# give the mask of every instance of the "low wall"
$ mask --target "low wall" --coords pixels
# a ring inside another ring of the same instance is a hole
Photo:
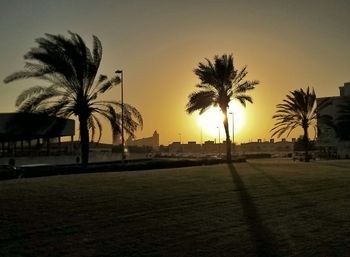
[[[0,158],[0,164],[8,164],[10,159],[15,159],[15,165],[18,166],[33,164],[76,164],[77,155],[60,155],[58,156],[44,156],[22,157],[4,157]],[[91,152],[89,156],[89,162],[104,162],[121,160],[121,154],[117,153],[107,152]],[[140,159],[147,158],[147,154],[132,153],[128,153],[126,159]]]

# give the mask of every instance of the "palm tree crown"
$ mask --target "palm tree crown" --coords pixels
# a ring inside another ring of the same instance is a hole
[[[88,48],[82,38],[76,33],[69,32],[71,38],[66,38],[61,35],[57,35],[45,34],[45,36],[36,40],[38,47],[32,49],[23,57],[27,60],[24,71],[17,72],[5,78],[4,82],[7,83],[20,79],[31,78],[37,78],[49,83],[49,86],[36,86],[23,91],[17,98],[16,105],[20,112],[27,112],[44,113],[64,117],[77,116],[79,120],[81,144],[82,148],[82,161],[85,166],[88,162],[89,140],[89,130],[92,132],[92,140],[97,132],[99,132],[98,141],[100,140],[102,131],[102,125],[99,119],[99,116],[107,119],[112,127],[113,133],[120,132],[120,111],[121,103],[117,101],[106,101],[98,100],[98,97],[116,85],[120,83],[120,78],[116,76],[109,79],[104,75],[100,75],[96,78],[102,57],[102,45],[99,39],[93,35],[93,47],[92,51]],[[126,132],[133,136],[138,126],[142,127],[143,121],[141,115],[137,109],[128,104],[124,104],[124,124]]]
[[[260,82],[256,81],[246,81],[244,79],[248,72],[246,67],[239,71],[234,66],[232,55],[214,56],[214,62],[212,62],[208,59],[206,59],[206,63],[199,63],[198,67],[194,70],[194,72],[200,80],[200,84],[196,85],[198,90],[190,94],[188,102],[185,110],[190,114],[198,110],[201,115],[204,112],[209,108],[219,106],[224,116],[224,122],[223,120],[226,136],[227,156],[227,160],[231,160],[231,147],[227,117],[227,111],[230,101],[234,99],[238,100],[245,107],[247,101],[252,103],[252,98],[245,92],[252,90]]]
[[[295,129],[298,127],[307,128],[316,126],[317,114],[317,108],[316,95],[314,90],[310,91],[309,86],[305,92],[303,89],[291,91],[289,96],[287,95],[282,104],[278,104],[276,114],[272,117],[277,120],[272,130],[273,132],[272,136],[276,135],[279,137],[286,133],[287,133],[287,137]]]

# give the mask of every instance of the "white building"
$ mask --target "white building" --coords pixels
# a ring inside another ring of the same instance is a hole
[[[326,125],[322,120],[318,120],[318,126],[320,130],[318,134],[317,144],[325,156],[326,157],[336,157],[345,158],[350,156],[350,141],[342,141],[338,139],[334,130],[334,129]],[[329,101],[329,105],[324,108],[319,110],[319,115],[328,115],[332,117],[333,122],[337,122],[336,121],[339,115],[339,106],[345,103],[345,100],[350,99],[350,82],[346,82],[343,86],[339,87],[340,92],[340,96],[327,97],[317,98],[317,102],[318,104],[324,101]]]
[[[133,140],[130,136],[126,141],[126,145],[129,146],[137,146],[141,147],[146,146],[150,146],[154,149],[157,150],[159,147],[159,133],[156,131],[154,131],[153,135],[150,137]]]

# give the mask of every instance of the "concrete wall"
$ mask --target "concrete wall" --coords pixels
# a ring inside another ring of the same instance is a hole
[[[15,160],[17,166],[33,164],[72,164],[76,163],[76,155],[62,155],[58,156],[46,156],[24,157],[8,157],[0,158],[0,164],[7,164],[11,158]],[[121,160],[121,155],[117,153],[105,152],[97,152],[95,153],[90,153],[89,162],[101,162],[114,161]],[[139,154],[133,153],[127,155],[127,159],[138,159],[147,158],[147,154]]]

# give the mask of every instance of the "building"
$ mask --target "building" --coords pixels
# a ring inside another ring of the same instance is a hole
[[[208,140],[210,141],[205,141],[203,145],[202,144],[203,153],[218,153],[219,148],[217,144],[213,141],[212,141]]]
[[[188,153],[196,154],[197,153],[201,153],[201,145],[196,143],[196,141],[190,141],[186,144],[183,144],[182,146],[183,152]]]
[[[182,144],[179,142],[172,142],[169,146],[169,153],[174,153],[195,154],[210,154],[214,153],[216,154],[220,152],[220,149],[225,149],[225,144],[221,143],[222,144],[217,144],[213,141],[205,141],[204,144],[197,144],[196,141],[190,141],[186,144]]]
[[[288,141],[285,139],[280,140],[282,141],[276,142],[275,142],[273,138],[268,141],[263,141],[259,139],[255,142],[242,143],[239,147],[239,152],[242,154],[246,154],[267,153],[274,154],[287,155],[293,153],[294,147],[295,138],[293,138],[292,141]]]
[[[169,144],[169,153],[182,153],[183,151],[182,144],[179,142],[171,142],[173,143]]]
[[[321,153],[326,157],[337,157],[344,158],[350,156],[350,141],[342,141],[338,139],[334,130],[320,119],[319,118],[318,123],[319,131],[317,139],[317,145]],[[348,82],[339,88],[340,93],[339,96],[327,97],[317,98],[318,105],[323,101],[327,101],[327,106],[324,108],[319,110],[319,115],[329,115],[333,121],[336,121],[338,117],[339,107],[340,105],[345,104],[346,100],[350,100],[350,82]]]
[[[1,156],[41,155],[47,155],[62,152],[73,152],[73,143],[69,144],[69,146],[63,146],[61,143],[61,137],[69,137],[72,143],[75,132],[75,121],[68,119],[51,116],[45,114],[25,113],[0,113],[0,130]]]
[[[153,135],[150,137],[133,140],[130,136],[125,142],[126,146],[137,146],[141,147],[148,146],[152,147],[154,150],[158,150],[159,148],[159,133],[156,131],[154,131]]]

